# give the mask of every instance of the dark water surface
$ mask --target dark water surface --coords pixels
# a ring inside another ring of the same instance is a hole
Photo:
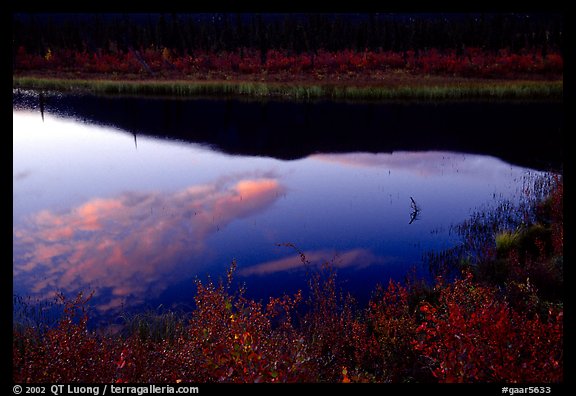
[[[67,293],[95,289],[94,306],[103,317],[111,317],[123,309],[190,304],[196,277],[224,275],[233,258],[238,262],[237,279],[248,284],[248,294],[259,299],[306,287],[304,267],[296,250],[277,244],[292,243],[304,252],[313,266],[327,260],[333,262],[343,286],[364,299],[377,282],[385,283],[390,277],[401,279],[412,266],[423,275],[422,256],[429,251],[452,247],[459,239],[449,233],[450,226],[466,219],[475,209],[500,199],[520,199],[524,182],[561,163],[561,104],[456,104],[432,105],[242,102],[231,100],[168,100],[61,96],[14,92],[13,121],[13,257],[14,293],[50,299],[58,289]],[[414,217],[410,197],[414,198],[421,210]]]

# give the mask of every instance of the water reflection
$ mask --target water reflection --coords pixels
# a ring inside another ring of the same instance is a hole
[[[334,269],[350,267],[363,268],[372,265],[381,265],[394,262],[396,258],[387,258],[375,256],[373,253],[366,249],[353,249],[351,250],[336,253],[333,251],[324,250],[318,251],[306,251],[301,253],[305,256],[305,260],[301,254],[296,254],[276,260],[269,261],[253,265],[240,269],[239,275],[243,276],[260,275],[258,276],[269,275],[274,273],[297,270],[307,267],[309,268],[317,267],[328,261],[333,264]]]
[[[334,154],[318,154],[310,156],[311,159],[353,167],[374,168],[403,171],[412,173],[419,177],[425,178],[431,176],[456,175],[460,177],[465,176],[491,179],[499,177],[493,173],[501,170],[507,166],[494,157],[442,151],[434,151],[412,152],[397,151],[391,154],[356,153]],[[497,162],[501,162],[501,166],[493,166]]]
[[[195,185],[174,193],[152,192],[127,192],[110,199],[95,198],[64,213],[55,213],[47,209],[35,214],[14,230],[14,250],[21,259],[14,267],[14,276],[19,279],[43,278],[29,287],[33,293],[50,293],[59,288],[70,291],[84,285],[109,289],[113,299],[107,304],[98,307],[103,310],[120,305],[125,297],[131,296],[139,302],[151,289],[162,290],[170,280],[182,275],[183,268],[179,268],[180,263],[192,261],[197,269],[203,265],[192,258],[202,257],[208,237],[233,221],[251,215],[272,205],[283,191],[283,187],[274,179],[244,179],[231,183],[216,183],[208,185]]]
[[[282,159],[300,159],[319,152],[343,153],[354,152],[389,153],[400,150],[418,152],[432,150],[465,152],[496,156],[510,163],[541,169],[560,169],[562,154],[563,104],[559,102],[509,103],[359,103],[353,105],[329,101],[309,102],[256,101],[187,99],[157,99],[146,97],[108,97],[85,95],[39,94],[33,91],[13,90],[13,107],[20,109],[35,109],[38,119],[44,112],[83,120],[90,124],[105,125],[132,133],[136,145],[136,137],[152,136],[206,144],[219,151],[235,155],[267,156]]]
[[[136,148],[133,133],[58,118],[46,113],[44,121],[24,111],[14,111],[13,273],[15,293],[50,298],[57,289],[69,293],[89,288],[96,289],[95,305],[102,314],[116,313],[121,306],[134,307],[161,302],[168,305],[190,300],[193,278],[208,273],[222,275],[232,259],[237,259],[240,278],[264,296],[306,285],[299,283],[306,267],[295,250],[277,245],[290,242],[304,252],[311,267],[329,260],[365,292],[377,281],[386,282],[388,277],[401,277],[408,267],[419,264],[424,251],[451,246],[456,240],[447,231],[450,225],[466,218],[474,208],[494,198],[517,198],[525,177],[539,173],[511,165],[492,157],[448,152],[420,152],[317,154],[294,161],[227,155],[197,144],[164,141],[141,136]],[[419,209],[415,215],[411,199],[415,201]]]

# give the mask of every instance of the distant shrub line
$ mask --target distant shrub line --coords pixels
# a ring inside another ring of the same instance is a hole
[[[562,99],[563,58],[560,53],[535,49],[513,52],[508,49],[493,51],[470,47],[458,51],[451,49],[436,49],[399,51],[349,50],[303,52],[299,53],[280,49],[268,49],[264,58],[261,51],[255,48],[216,52],[202,51],[182,52],[167,48],[149,48],[107,51],[78,51],[67,49],[47,49],[44,55],[30,53],[21,45],[14,54],[14,88],[51,89],[66,91],[77,90],[103,94],[193,96],[227,96],[276,97],[294,99],[394,100],[493,99]]]
[[[515,78],[519,76],[561,76],[563,71],[563,57],[557,52],[542,53],[538,50],[524,50],[513,52],[507,49],[492,51],[469,47],[461,51],[450,49],[432,49],[417,51],[359,51],[347,50],[329,51],[320,49],[315,52],[296,53],[279,49],[268,50],[264,59],[260,50],[249,48],[236,51],[207,52],[199,50],[184,54],[168,48],[159,49],[147,48],[138,50],[81,52],[67,49],[47,50],[44,55],[30,53],[22,46],[15,51],[14,68],[15,72],[32,71],[49,71],[106,74],[180,77],[212,74],[222,78],[235,75],[265,75],[284,74],[299,75],[306,74],[320,79],[324,76],[364,74],[402,70],[412,73],[483,78]]]

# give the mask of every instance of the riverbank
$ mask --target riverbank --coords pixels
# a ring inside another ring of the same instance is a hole
[[[563,80],[523,80],[487,79],[401,74],[396,73],[372,78],[326,80],[296,79],[288,80],[274,76],[262,76],[257,79],[236,78],[224,79],[208,79],[204,76],[189,79],[143,78],[136,76],[85,75],[81,76],[31,75],[22,74],[13,76],[13,88],[110,95],[128,95],[194,97],[231,97],[268,98],[294,100],[308,100],[319,99],[357,101],[365,100],[386,101],[399,100],[422,101],[433,101],[446,100],[455,101],[478,100],[563,100]]]

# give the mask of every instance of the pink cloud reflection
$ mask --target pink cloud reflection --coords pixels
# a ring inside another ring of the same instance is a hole
[[[422,176],[452,174],[456,173],[469,175],[478,174],[484,175],[498,163],[505,167],[505,163],[495,158],[471,154],[435,151],[409,152],[398,151],[391,153],[380,153],[376,154],[368,153],[317,154],[310,156],[311,159],[324,162],[334,163],[345,166],[373,168],[380,168],[386,170],[405,171]]]
[[[184,260],[202,255],[208,237],[234,220],[252,215],[270,206],[283,192],[283,188],[275,178],[254,178],[190,187],[174,193],[125,193],[113,198],[94,198],[67,212],[59,213],[45,210],[34,215],[26,223],[15,228],[13,233],[14,243],[13,275],[15,280],[32,292],[51,297],[54,290],[62,290],[72,293],[87,285],[108,290],[111,296],[98,307],[102,311],[117,308],[128,298],[127,303],[143,300],[145,296],[159,294],[171,279],[178,278],[178,267]]]
[[[318,266],[329,261],[335,268],[356,267],[364,267],[375,264],[385,264],[392,260],[386,258],[377,256],[368,250],[359,248],[340,252],[321,250],[303,252],[308,262],[313,266]],[[267,275],[279,272],[301,269],[306,265],[302,260],[299,254],[297,254],[275,260],[257,264],[243,268],[238,271],[239,275],[243,276],[260,275]]]

